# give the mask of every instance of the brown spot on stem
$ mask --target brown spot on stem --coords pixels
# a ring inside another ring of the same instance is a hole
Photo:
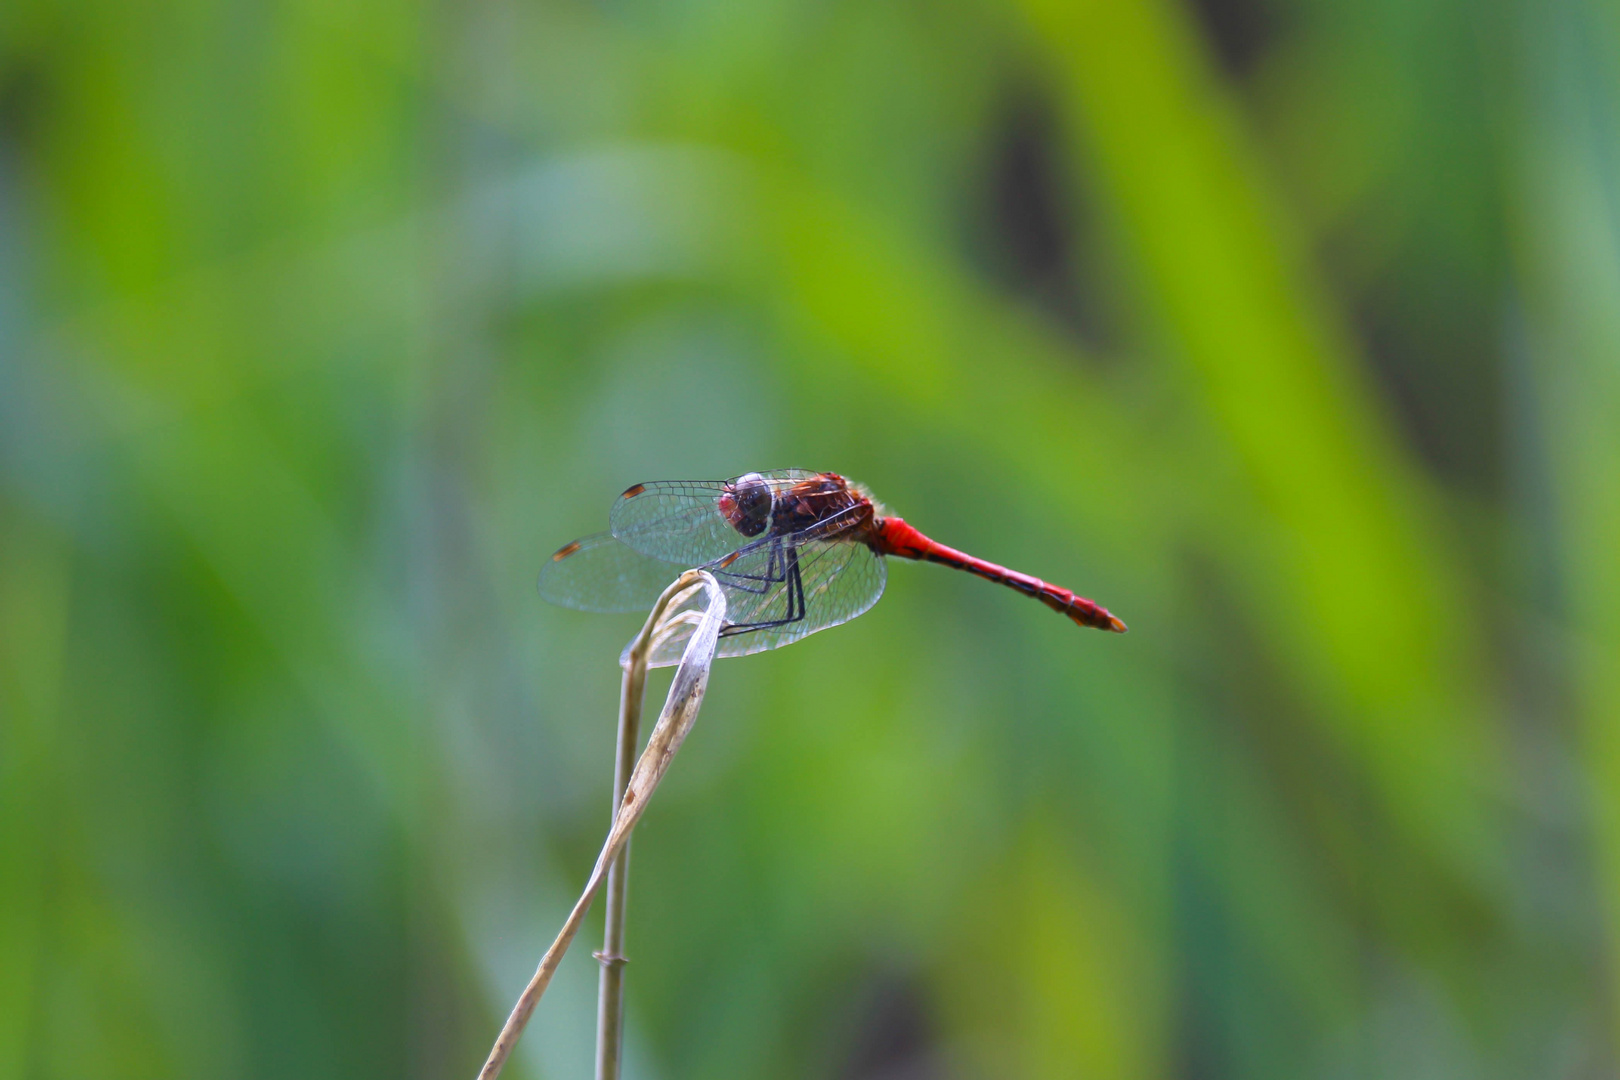
[[[554,553],[552,557],[553,561],[559,561],[574,553],[579,550],[581,546],[581,542],[577,540],[566,545]]]
[[[631,498],[640,494],[645,491],[645,485],[638,483],[626,489],[622,494],[621,498]]]

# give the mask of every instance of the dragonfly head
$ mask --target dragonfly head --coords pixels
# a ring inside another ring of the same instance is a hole
[[[764,532],[769,525],[774,499],[771,485],[758,473],[748,473],[727,484],[717,503],[720,512],[737,531],[746,537],[755,537]]]

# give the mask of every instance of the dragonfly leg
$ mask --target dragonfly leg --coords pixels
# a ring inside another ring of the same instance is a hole
[[[787,610],[784,618],[780,619],[747,623],[734,623],[727,626],[720,632],[722,637],[759,630],[776,628],[801,621],[805,618],[806,607],[797,549],[790,545],[780,551],[786,570],[785,577],[787,597]],[[773,552],[772,561],[776,559],[778,552]]]
[[[730,571],[725,567],[742,556],[758,549],[759,544],[749,545],[724,559],[709,564],[707,568],[728,588],[757,595],[765,595],[774,586],[785,581],[785,559],[781,538],[771,538],[760,543],[770,543],[769,557],[763,574],[753,574]]]

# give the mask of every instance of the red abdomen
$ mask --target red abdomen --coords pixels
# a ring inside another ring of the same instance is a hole
[[[947,565],[1007,586],[1036,599],[1081,625],[1121,633],[1127,630],[1125,623],[1101,606],[1072,592],[1039,579],[972,556],[932,540],[898,518],[890,517],[874,522],[875,540],[871,546],[880,554]]]

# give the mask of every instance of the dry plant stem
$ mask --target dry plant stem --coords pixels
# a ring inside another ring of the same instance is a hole
[[[512,1010],[477,1080],[495,1080],[500,1072],[573,939],[607,875],[607,868],[616,860],[697,715],[703,699],[719,633],[725,621],[726,602],[717,582],[707,573],[695,570],[684,573],[659,599],[631,650],[631,664],[644,670],[647,650],[667,608],[676,598],[701,583],[710,600],[690,638],[658,720],[630,778],[607,839],[580,898]]]
[[[600,965],[596,1063],[596,1080],[619,1080],[623,1038],[623,970],[627,960],[623,953],[630,847],[628,840],[608,871],[606,883],[603,946],[595,956]],[[624,664],[612,803],[614,814],[622,803],[635,759],[646,672],[646,648],[632,649]],[[637,643],[645,643],[646,634]]]

